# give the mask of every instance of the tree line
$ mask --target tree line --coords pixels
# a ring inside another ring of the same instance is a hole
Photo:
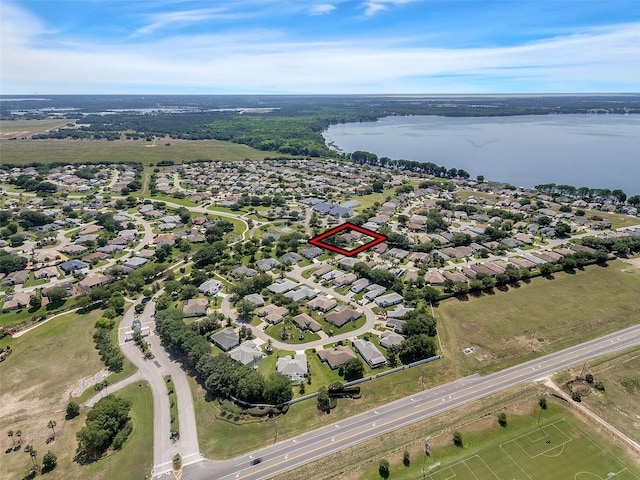
[[[156,312],[156,322],[159,326],[161,339],[170,350],[178,355],[189,369],[194,372],[208,394],[213,398],[229,398],[233,397],[251,403],[264,403],[278,405],[292,399],[293,393],[289,379],[285,376],[275,372],[266,377],[259,372],[234,360],[227,354],[212,355],[209,341],[203,336],[197,322],[187,326],[182,319],[182,313],[177,309],[168,309]],[[209,335],[209,330],[204,335]]]

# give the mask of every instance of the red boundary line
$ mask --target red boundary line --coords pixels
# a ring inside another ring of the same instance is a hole
[[[350,257],[355,255],[374,246],[387,240],[387,237],[371,230],[347,222],[337,227],[331,229],[315,237],[311,238],[308,242],[313,245]],[[336,246],[327,244],[321,241],[340,232],[347,229],[357,231],[373,238],[373,240],[359,247],[352,250],[346,250]]]

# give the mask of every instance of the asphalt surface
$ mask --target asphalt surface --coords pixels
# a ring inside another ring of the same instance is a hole
[[[640,345],[640,325],[632,327],[483,377],[477,376],[469,377],[406,397],[375,409],[281,442],[246,455],[226,461],[202,461],[184,467],[182,478],[188,480],[223,480],[230,479],[257,480],[270,478],[278,474],[382,434],[522,383],[538,380],[568,366],[632,346]],[[260,463],[252,465],[255,458],[260,458]]]

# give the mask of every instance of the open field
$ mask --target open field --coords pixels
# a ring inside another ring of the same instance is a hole
[[[595,382],[602,381],[605,387],[605,391],[601,393],[594,389],[587,395],[583,395],[582,400],[583,404],[596,414],[634,440],[640,441],[640,350],[636,349],[632,351],[620,354],[601,362],[590,362],[585,369],[585,373],[592,373]],[[570,370],[564,381],[575,378],[581,373],[582,364]],[[562,382],[558,381],[558,386]]]
[[[72,461],[77,447],[76,433],[84,426],[87,411],[83,410],[79,416],[70,420],[65,420],[65,413],[61,411],[32,416],[11,428],[23,430],[23,446],[30,443],[37,450],[39,461],[48,449],[58,456],[58,466],[44,478],[54,479],[103,480],[115,478],[125,480],[136,480],[144,478],[145,473],[151,472],[153,451],[153,413],[151,392],[145,381],[124,388],[116,394],[132,401],[131,417],[133,422],[133,432],[121,450],[99,461],[84,466]],[[8,453],[3,453],[3,458],[0,464],[0,479],[20,479],[27,473],[30,462],[28,455],[22,449]],[[49,420],[57,421],[55,441],[46,444],[52,430],[46,427]],[[11,440],[3,434],[3,447],[11,447]]]
[[[48,412],[62,411],[66,407],[70,392],[79,381],[93,375],[104,368],[93,342],[94,324],[101,314],[97,309],[86,315],[70,314],[61,316],[17,339],[6,338],[1,341],[2,346],[10,345],[13,351],[4,362],[0,363],[0,374],[2,378],[2,390],[0,394],[0,402],[3,411],[0,421],[0,428],[15,428],[16,422]]]
[[[61,127],[69,123],[75,123],[75,120],[69,119],[48,119],[46,120],[26,120],[4,121],[0,121],[0,139],[6,139],[15,137],[19,138],[29,136],[37,133],[41,133],[51,129]]]
[[[590,266],[572,273],[554,273],[554,279],[538,277],[515,288],[510,286],[508,293],[496,290],[494,294],[485,294],[465,300],[451,299],[442,302],[435,311],[446,354],[456,358],[460,363],[462,375],[477,372],[487,372],[561,349],[640,322],[640,304],[636,301],[640,294],[640,270],[620,261],[613,261],[607,266]],[[475,347],[475,353],[466,355],[461,351],[468,347]]]
[[[416,480],[425,478],[429,480],[568,480],[606,479],[609,472],[618,472],[617,478],[628,480],[640,480],[640,463],[608,437],[572,413],[570,405],[550,397],[548,403],[549,408],[542,413],[541,420],[542,432],[537,426],[540,410],[537,404],[537,396],[543,391],[540,386],[531,384],[508,390],[443,414],[397,430],[278,476],[276,480],[291,480],[302,478],[313,480],[340,478],[344,480],[380,480],[378,469],[379,460],[384,458],[390,462],[390,479]],[[455,447],[452,443],[452,431],[461,431],[465,448]],[[431,435],[431,457],[424,456],[424,438]],[[504,429],[497,424],[497,413],[507,413],[507,425]],[[404,466],[402,460],[405,449],[410,454],[411,466]]]
[[[154,145],[143,140],[116,141],[98,140],[34,140],[0,141],[0,151],[3,163],[22,165],[32,162],[53,162],[80,163],[88,161],[95,162],[118,162],[135,161],[147,165],[163,160],[171,160],[178,164],[184,161],[206,159],[227,161],[234,160],[263,160],[271,152],[262,152],[244,145],[214,140],[200,140],[196,141],[165,139],[157,139]],[[171,146],[164,146],[169,142]]]

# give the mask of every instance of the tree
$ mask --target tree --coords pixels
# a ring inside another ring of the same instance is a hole
[[[507,417],[505,413],[503,412],[498,415],[498,422],[500,426],[504,428],[505,427],[507,426]]]
[[[292,399],[293,393],[289,378],[277,372],[273,372],[265,383],[264,394],[264,399],[269,403],[275,405],[280,405]]]
[[[344,376],[345,380],[350,381],[362,378],[364,374],[364,366],[362,362],[359,358],[352,358],[343,364],[343,368]]]
[[[12,442],[12,446],[15,447],[14,432],[13,430],[8,430],[7,435],[7,436],[11,438]]]
[[[403,454],[403,463],[406,467],[410,466],[410,455],[409,451],[405,450]]]
[[[243,299],[236,303],[236,308],[238,312],[239,317],[245,320],[250,320],[252,315],[255,308],[254,304],[247,300]]]
[[[539,406],[542,408],[540,409],[546,410],[547,408],[547,401],[546,396],[541,396],[539,399]]]
[[[112,294],[109,299],[107,303],[108,306],[116,310],[116,312],[121,313],[124,311],[125,300],[123,294],[118,291]]]
[[[52,304],[56,304],[61,302],[68,296],[68,291],[63,287],[53,287],[47,291],[47,296],[49,300]]]
[[[50,451],[46,451],[48,452],[43,456],[43,473],[46,473],[52,471],[57,465],[57,458],[56,454]]]
[[[435,343],[432,338],[424,334],[421,334],[410,337],[402,342],[399,346],[398,355],[403,364],[407,364],[434,356],[436,353],[436,348]]]
[[[52,420],[50,420],[47,425],[47,427],[52,429],[52,433],[53,433],[52,437],[55,441],[55,428],[57,424],[56,421]]]
[[[459,431],[455,431],[453,434],[453,442],[455,446],[459,447],[463,447],[463,439],[462,435]]]
[[[74,401],[70,401],[67,406],[66,409],[66,415],[68,419],[70,419],[76,417],[80,412],[80,405],[76,402]]]
[[[37,467],[37,456],[38,452],[29,444],[25,447],[24,451],[30,454],[31,459],[36,467]]]
[[[389,478],[390,474],[389,466],[389,462],[385,459],[381,459],[379,463],[379,473],[382,478],[385,479]]]
[[[111,444],[118,433],[123,430],[129,419],[128,415],[131,407],[131,401],[112,395],[108,395],[96,403],[91,411],[87,414],[86,424],[76,435],[79,444],[78,449],[80,457],[96,458],[106,451]]]
[[[330,400],[327,388],[323,386],[318,390],[317,401],[317,408],[322,411],[328,413],[330,409]]]

